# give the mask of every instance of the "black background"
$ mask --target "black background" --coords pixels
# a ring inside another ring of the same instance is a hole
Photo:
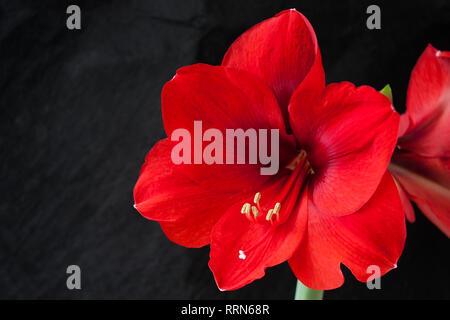
[[[10,1],[0,3],[0,106],[1,110],[0,225],[0,298],[97,298],[292,299],[296,280],[286,264],[269,269],[265,277],[242,289],[232,292],[219,293],[207,265],[209,248],[189,249],[172,244],[164,235],[158,224],[144,219],[133,208],[132,191],[145,155],[158,140],[164,137],[160,107],[160,91],[165,82],[171,79],[177,68],[197,62],[219,64],[227,48],[237,36],[253,25],[285,9],[296,8],[308,17],[317,34],[328,82],[347,80],[359,85],[368,84],[380,89],[388,82],[392,85],[396,107],[403,111],[409,75],[418,57],[429,43],[442,50],[450,50],[450,4],[449,0],[407,1],[243,1],[180,0],[114,1]],[[382,290],[368,290],[364,283],[358,283],[344,266],[346,282],[342,288],[324,293],[326,299],[450,298],[450,275],[449,240],[419,213],[416,224],[408,224],[408,239],[398,268],[381,279]],[[66,28],[66,9],[69,4],[79,4],[82,14],[82,30],[70,31]],[[66,267],[73,263],[82,268],[82,291],[66,289]],[[365,28],[368,4],[379,4],[382,14],[382,29],[372,31]]]

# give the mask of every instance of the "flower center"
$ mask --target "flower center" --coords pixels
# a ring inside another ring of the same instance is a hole
[[[314,173],[307,158],[307,154],[303,149],[286,168],[293,171],[289,174],[285,174],[274,184],[260,192],[256,193],[253,200],[253,204],[248,203],[244,203],[241,210],[241,214],[245,215],[249,220],[262,223],[268,223],[275,225],[284,223],[288,218],[294,209],[300,194],[309,176]]]

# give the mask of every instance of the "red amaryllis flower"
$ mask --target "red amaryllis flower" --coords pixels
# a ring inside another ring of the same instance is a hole
[[[367,266],[378,265],[382,274],[394,268],[403,248],[405,237],[405,221],[396,186],[387,169],[397,138],[399,115],[394,112],[388,99],[370,87],[357,87],[349,83],[324,85],[324,75],[315,33],[306,18],[295,10],[288,10],[253,27],[233,43],[225,56],[222,66],[194,65],[178,70],[176,76],[165,85],[162,94],[162,110],[165,129],[169,137],[181,127],[196,135],[194,121],[202,120],[203,131],[214,128],[223,132],[227,129],[279,129],[279,157],[280,169],[275,176],[260,175],[261,164],[173,164],[171,156],[175,142],[165,139],[157,143],[148,155],[135,188],[134,195],[137,210],[148,219],[158,221],[166,234],[172,241],[188,247],[199,247],[211,243],[210,266],[218,286],[222,290],[237,289],[263,276],[265,268],[288,261],[297,278],[310,288],[329,289],[339,287],[344,282],[339,264],[344,263],[360,281],[367,281]],[[222,154],[236,151],[225,149]]]
[[[439,51],[429,45],[418,61],[412,72],[407,95],[407,112],[401,116],[398,145],[389,168],[395,177],[403,200],[408,219],[414,221],[414,212],[408,199],[414,201],[426,216],[450,238],[450,52]]]

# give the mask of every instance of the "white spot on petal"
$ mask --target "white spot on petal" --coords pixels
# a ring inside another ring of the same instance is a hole
[[[239,259],[245,260],[246,259],[246,255],[245,255],[244,251],[240,250],[239,251]]]
[[[436,53],[436,57],[439,57],[441,55],[441,51],[438,50]]]

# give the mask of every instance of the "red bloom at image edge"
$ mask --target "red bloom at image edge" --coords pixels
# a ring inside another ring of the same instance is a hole
[[[193,121],[202,120],[203,129],[216,128],[223,132],[229,128],[279,129],[280,170],[275,176],[260,175],[261,165],[241,164],[174,164],[171,159],[172,141],[165,139],[157,143],[147,156],[134,191],[136,209],[146,218],[158,221],[168,238],[181,245],[191,247],[211,246],[209,266],[221,291],[237,289],[263,276],[266,268],[287,261],[297,278],[312,289],[331,289],[341,286],[344,280],[340,267],[341,262],[348,267],[358,280],[365,282],[368,277],[367,268],[372,265],[379,266],[382,275],[394,268],[403,249],[406,234],[404,213],[395,183],[387,168],[397,141],[399,115],[394,111],[388,98],[368,86],[357,87],[347,82],[325,86],[323,67],[315,34],[307,19],[296,10],[287,10],[253,27],[236,40],[228,50],[220,67],[201,64],[181,68],[173,79],[166,84],[162,93],[162,111],[165,130],[169,138],[177,128],[185,128],[194,136]]]
[[[389,168],[396,180],[404,205],[408,220],[415,221],[414,212],[409,200],[414,201],[424,214],[450,238],[450,52],[439,51],[429,45],[418,61],[412,72],[407,94],[407,112],[401,116],[398,145]]]

